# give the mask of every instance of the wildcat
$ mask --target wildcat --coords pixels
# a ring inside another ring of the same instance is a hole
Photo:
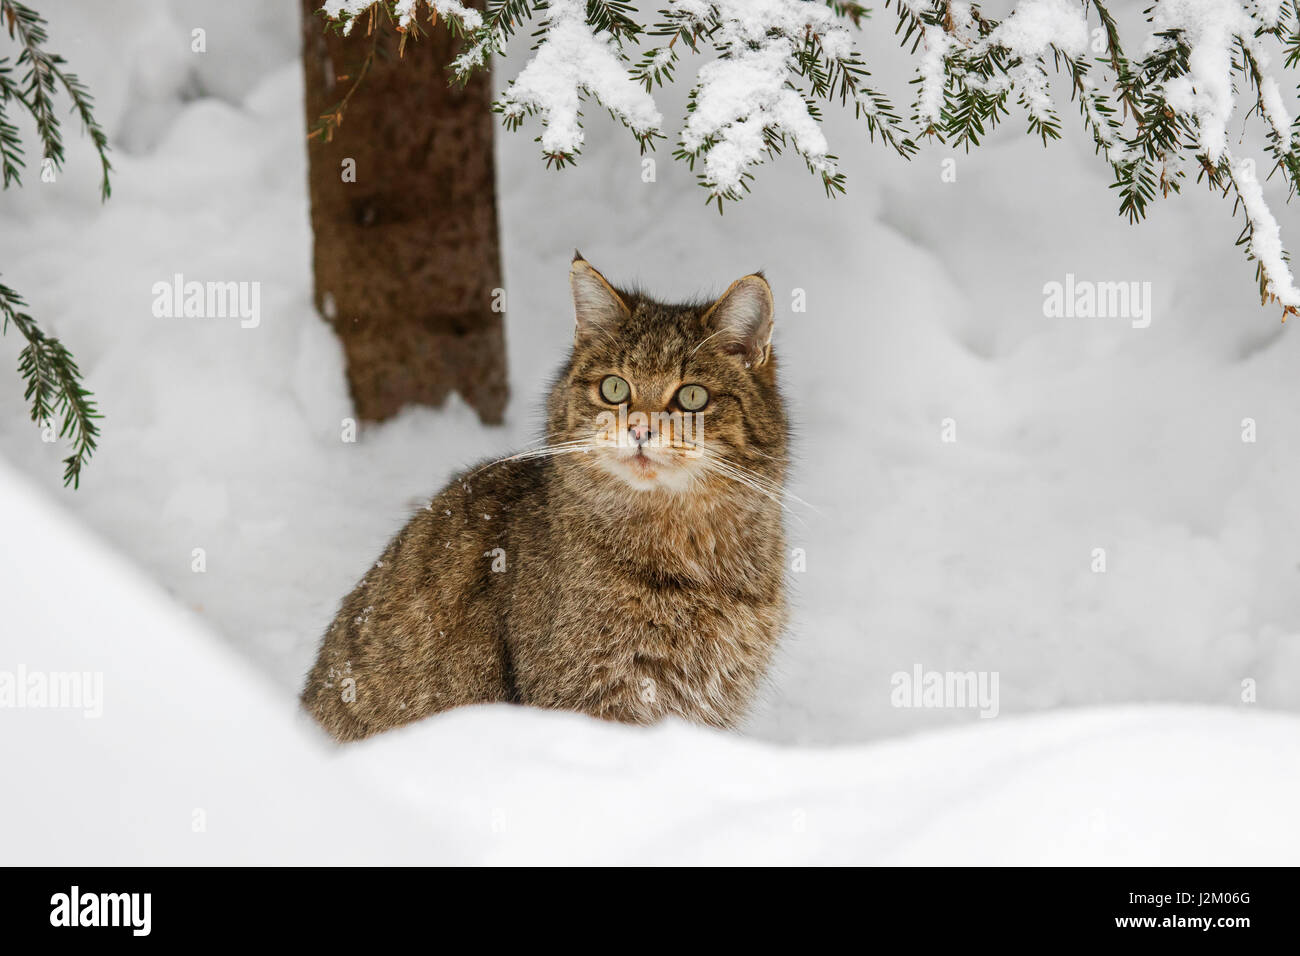
[[[716,727],[734,727],[755,695],[785,622],[782,502],[788,435],[771,343],[774,310],[771,289],[759,273],[735,281],[717,301],[666,306],[637,291],[616,289],[578,254],[569,271],[577,323],[572,352],[549,393],[545,447],[474,468],[457,476],[405,525],[349,595],[326,633],[300,699],[317,721],[340,741],[362,738],[459,705],[500,700],[570,710],[612,720],[646,724],[669,714]]]

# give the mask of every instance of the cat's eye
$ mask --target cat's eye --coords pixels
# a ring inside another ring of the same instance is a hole
[[[709,402],[709,392],[702,386],[695,384],[688,384],[681,387],[677,393],[677,402],[683,410],[690,412],[701,411]]]
[[[609,375],[602,380],[600,386],[601,396],[608,402],[612,404],[620,404],[626,401],[630,395],[630,386],[624,379],[616,375]]]

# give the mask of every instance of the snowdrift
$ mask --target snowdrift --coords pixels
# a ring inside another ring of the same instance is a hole
[[[864,747],[791,749],[679,724],[643,729],[503,705],[454,711],[366,743],[341,748],[330,743],[296,710],[293,698],[271,684],[126,561],[82,528],[8,467],[0,465],[0,580],[7,582],[2,668],[49,672],[94,670],[103,674],[102,714],[38,707],[0,711],[0,762],[10,770],[0,813],[2,861],[13,864],[386,863],[945,863],[1296,864],[1300,855],[1294,808],[1300,804],[1300,718],[1190,707],[1123,708],[979,722],[969,727]]]

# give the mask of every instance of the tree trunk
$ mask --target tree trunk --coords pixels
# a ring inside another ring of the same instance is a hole
[[[308,128],[344,100],[372,49],[376,52],[331,138],[319,134],[308,141],[316,307],[344,342],[350,391],[359,417],[382,421],[412,403],[439,405],[455,390],[487,424],[501,422],[507,398],[499,245],[494,172],[490,74],[481,72],[462,89],[449,86],[446,67],[459,45],[441,23],[429,28],[427,7],[420,5],[422,36],[410,39],[398,58],[399,33],[385,15],[376,10],[373,34],[367,34],[368,16],[361,17],[348,37],[325,31],[325,20],[315,12],[321,0],[303,0],[303,57]],[[347,181],[348,159],[354,162],[355,181]]]

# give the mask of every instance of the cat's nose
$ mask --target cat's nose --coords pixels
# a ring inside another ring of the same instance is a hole
[[[629,425],[628,433],[630,441],[639,447],[648,442],[650,434],[648,425],[638,425]]]

